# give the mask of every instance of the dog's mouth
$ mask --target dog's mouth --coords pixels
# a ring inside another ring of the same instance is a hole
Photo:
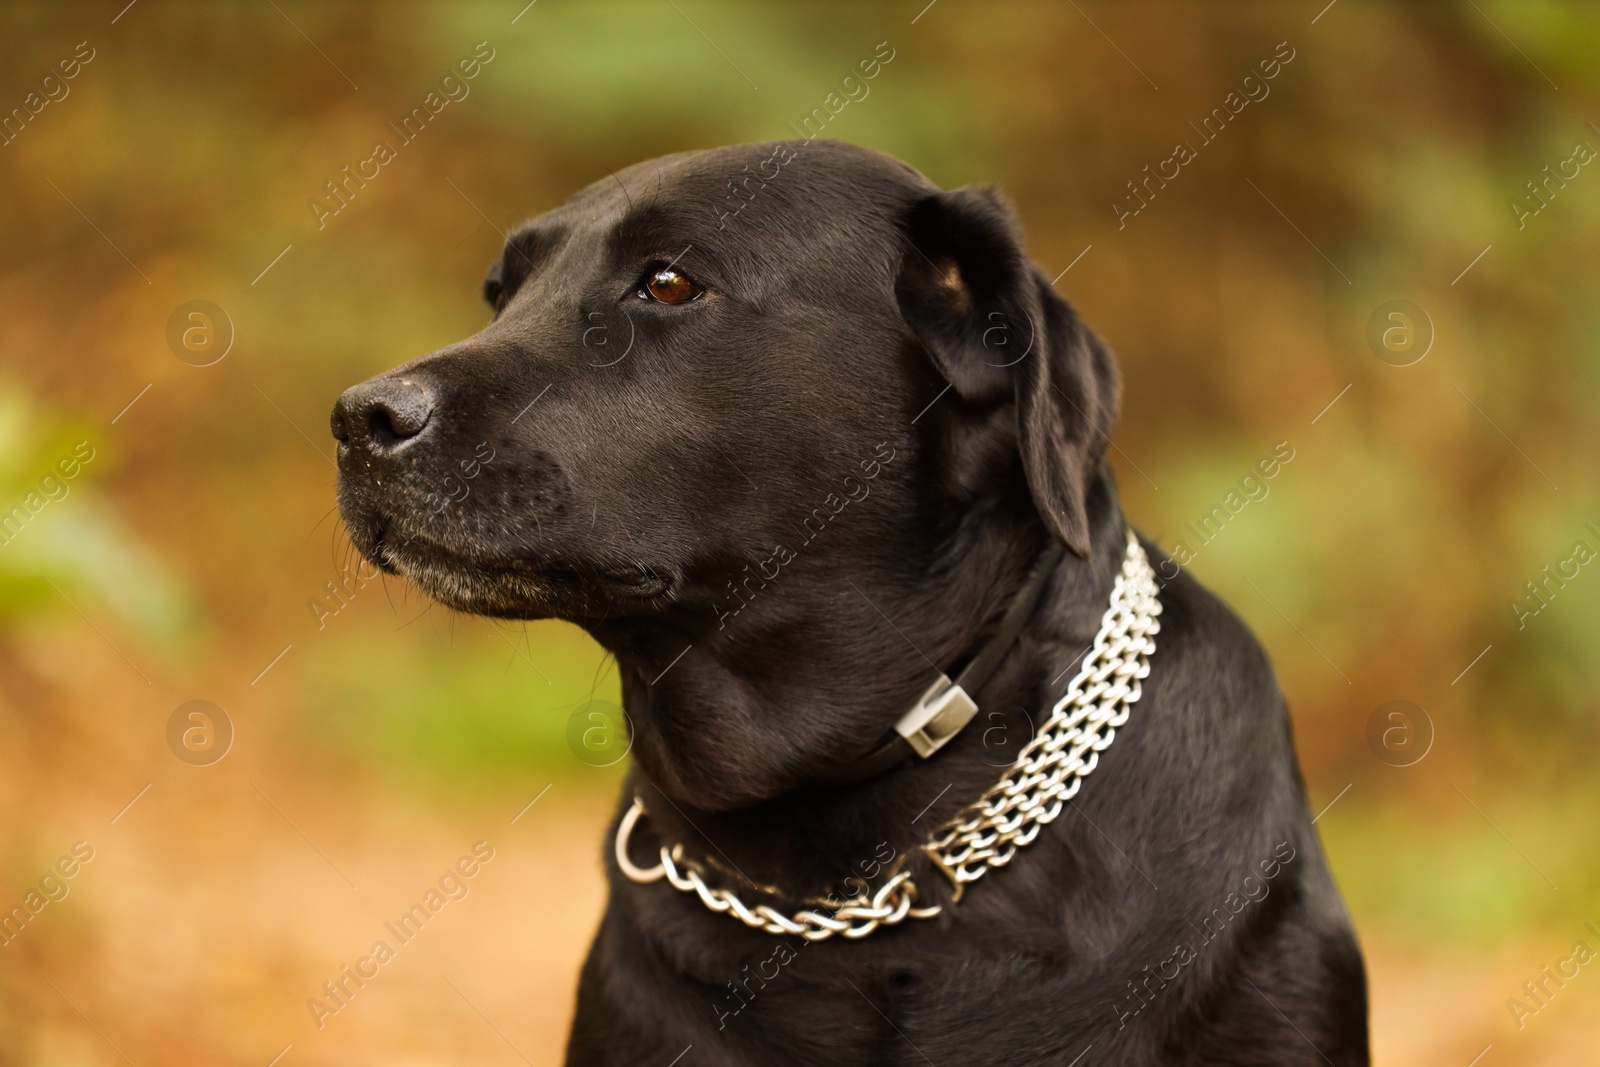
[[[391,520],[381,517],[363,534],[351,529],[358,549],[381,571],[404,578],[430,597],[453,609],[486,616],[525,619],[556,617],[578,620],[628,613],[668,603],[681,585],[676,570],[629,559],[583,560],[566,558],[547,552],[504,553],[478,547],[455,546],[408,532]]]

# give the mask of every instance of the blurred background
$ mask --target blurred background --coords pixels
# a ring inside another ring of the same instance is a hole
[[[505,2],[376,4],[111,2],[7,5],[0,29],[0,910],[0,1065],[559,1063],[579,963],[602,906],[601,832],[623,769],[569,741],[572,715],[618,695],[614,668],[585,634],[564,624],[504,625],[450,614],[358,566],[338,525],[327,413],[346,385],[476,331],[487,318],[478,286],[507,229],[620,166],[670,151],[787,136],[814,107],[833,108],[826,134],[898,155],[944,186],[994,182],[1015,201],[1036,259],[1119,354],[1127,390],[1111,456],[1130,516],[1236,607],[1271,650],[1289,699],[1312,806],[1368,955],[1377,1063],[1564,1064],[1591,1060],[1600,1032],[1600,953],[1600,784],[1595,773],[1600,621],[1599,245],[1600,15],[1592,4],[1543,2],[987,3]],[[306,1006],[479,841],[494,858],[337,1013],[318,1020]],[[325,184],[367,164],[382,141],[394,155],[336,200]],[[885,42],[892,57],[869,83],[840,82]],[[1240,480],[1273,453],[1293,455],[1261,489]],[[395,130],[414,107],[429,107],[421,132]]]

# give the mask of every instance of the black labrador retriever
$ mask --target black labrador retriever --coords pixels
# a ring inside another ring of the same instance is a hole
[[[516,231],[483,286],[495,317],[480,333],[349,389],[334,408],[341,510],[357,547],[376,564],[457,610],[501,618],[566,618],[616,656],[635,757],[607,855],[611,899],[581,976],[569,1064],[1367,1064],[1364,963],[1312,826],[1282,697],[1264,652],[1236,616],[1152,545],[1131,537],[1102,455],[1120,405],[1113,359],[1026,256],[1014,218],[990,190],[941,191],[904,163],[858,147],[820,140],[731,147],[669,156],[613,174]]]

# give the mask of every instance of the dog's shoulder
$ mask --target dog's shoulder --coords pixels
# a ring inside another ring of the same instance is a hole
[[[1129,829],[1186,858],[1224,870],[1270,854],[1275,843],[1287,837],[1304,841],[1309,819],[1296,766],[1291,725],[1285,700],[1266,650],[1237,613],[1189,573],[1174,567],[1149,543],[1146,549],[1161,578],[1159,629],[1140,698],[1107,754],[1106,780],[1088,786],[1129,811]]]
[[[1242,729],[1259,733],[1286,724],[1287,711],[1275,670],[1260,640],[1235,610],[1190,573],[1160,556],[1154,546],[1147,547],[1157,571],[1162,610],[1151,677],[1146,683],[1159,702],[1169,702],[1186,713],[1196,726],[1231,734]]]

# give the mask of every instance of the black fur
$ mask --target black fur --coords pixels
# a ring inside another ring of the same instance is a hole
[[[1125,524],[1102,453],[1118,409],[1118,378],[1108,353],[1026,257],[1011,212],[987,189],[941,192],[904,164],[854,146],[817,141],[733,147],[666,157],[604,179],[515,233],[484,287],[498,314],[479,334],[349,390],[336,407],[342,513],[362,552],[457,609],[500,617],[572,619],[617,656],[636,759],[621,805],[641,794],[651,814],[635,836],[635,861],[647,864],[659,841],[677,842],[752,903],[846,894],[902,856],[944,914],[849,940],[810,943],[751,930],[665,885],[625,881],[607,852],[612,899],[582,973],[570,1064],[665,1064],[692,1044],[684,1064],[1367,1064],[1365,971],[1311,824],[1282,698],[1263,651],[1234,614],[1147,543],[1164,576],[1162,625],[1143,697],[1073,804],[1006,868],[991,872],[955,903],[916,845],[996,780],[1055,700],[1099,621],[1122,553]],[[1069,546],[1021,640],[980,694],[981,717],[934,759],[846,789],[807,788],[819,773],[866,750],[931,681],[979,643],[1050,538]],[[706,288],[696,301],[671,306],[639,297],[644,279],[668,263]]]

